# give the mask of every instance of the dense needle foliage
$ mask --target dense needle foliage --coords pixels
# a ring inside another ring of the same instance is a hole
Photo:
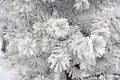
[[[0,58],[0,65],[6,69],[11,71],[12,76],[13,80],[120,80],[120,0],[0,0],[0,47],[1,49],[0,54],[2,55]]]

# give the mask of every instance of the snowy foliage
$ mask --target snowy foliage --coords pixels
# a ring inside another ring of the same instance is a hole
[[[3,56],[0,56],[0,65],[9,70],[10,70],[13,75],[13,80],[119,80],[120,78],[120,68],[119,70],[120,62],[120,4],[120,0],[0,0],[0,47],[1,49],[0,54]]]
[[[89,0],[76,0],[76,4],[73,6],[76,7],[77,10],[85,10],[89,9],[90,5],[91,4],[87,1]]]
[[[68,24],[67,19],[63,18],[59,19],[52,19],[48,20],[48,26],[49,24],[48,28],[48,32],[49,30],[52,34],[53,32],[53,36],[55,34],[56,37],[63,37],[67,35],[68,35],[70,28],[70,26]]]
[[[49,62],[51,62],[52,63],[50,67],[50,68],[54,68],[54,71],[57,72],[62,72],[62,71],[67,69],[68,66],[69,68],[69,55],[63,54],[65,53],[60,53],[62,54],[54,54],[50,55],[49,59],[48,57]]]
[[[18,46],[19,51],[21,54],[29,56],[30,55],[35,55],[35,49],[36,45],[35,41],[28,37],[24,39],[19,39]]]

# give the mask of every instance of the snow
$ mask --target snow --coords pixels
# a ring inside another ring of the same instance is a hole
[[[0,80],[12,80],[11,77],[11,76],[10,72],[7,71],[1,67],[0,68]]]

